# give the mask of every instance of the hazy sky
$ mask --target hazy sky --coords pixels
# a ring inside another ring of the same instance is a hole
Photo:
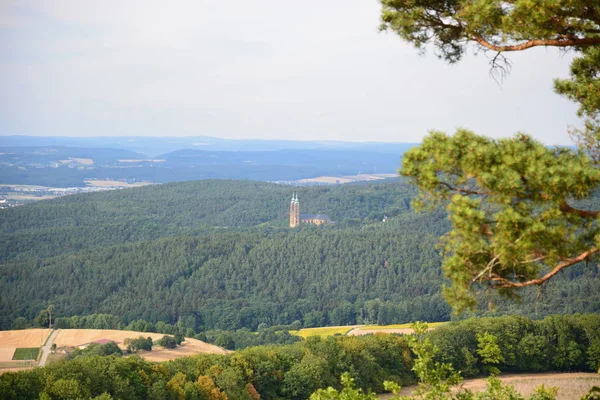
[[[493,137],[508,136],[522,130],[549,144],[568,144],[567,127],[576,123],[575,106],[552,92],[552,78],[568,76],[569,56],[552,49],[537,49],[510,55],[514,70],[501,86],[489,77],[488,55],[469,56],[453,67],[436,58],[431,50],[424,56],[392,34],[378,32],[380,6],[376,0],[226,0],[195,1],[71,0],[1,0],[0,5],[0,135],[66,135],[71,136],[132,135],[177,136],[203,135],[230,138],[260,138],[371,141],[419,141],[430,128],[452,132],[462,126]]]

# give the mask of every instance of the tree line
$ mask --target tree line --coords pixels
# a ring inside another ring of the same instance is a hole
[[[139,357],[99,356],[82,356],[69,361],[60,361],[41,368],[0,375],[0,396],[4,399],[38,398],[49,399],[79,398],[166,399],[258,399],[306,399],[315,391],[329,386],[340,389],[340,376],[347,372],[360,389],[383,392],[383,381],[391,381],[403,386],[415,383],[418,378],[414,371],[415,351],[404,336],[380,334],[361,337],[331,337],[324,339],[313,337],[291,345],[252,347],[226,355],[201,354],[158,364],[145,361]],[[498,356],[501,361],[493,364],[502,372],[565,371],[597,371],[600,365],[600,315],[553,316],[540,320],[511,316],[496,318],[475,318],[444,325],[426,334],[425,338],[441,350],[433,355],[435,361],[451,364],[455,370],[461,370],[467,376],[476,376],[482,373],[493,358]]]

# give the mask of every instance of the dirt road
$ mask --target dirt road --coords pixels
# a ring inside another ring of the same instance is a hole
[[[58,330],[54,330],[49,337],[44,346],[43,345],[41,349],[42,351],[42,355],[39,364],[39,366],[44,366],[47,361],[50,351],[52,345],[57,336],[59,331]]]

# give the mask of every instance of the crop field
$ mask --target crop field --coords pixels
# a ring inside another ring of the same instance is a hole
[[[351,336],[372,334],[377,333],[387,333],[408,334],[412,334],[413,330],[411,327],[411,323],[407,323],[403,324],[397,324],[381,326],[382,325],[364,325],[358,326],[346,334]],[[439,326],[446,322],[429,322],[428,325],[428,330],[434,329]]]
[[[165,335],[158,333],[127,331],[111,330],[76,329],[60,329],[55,342],[58,348],[74,347],[103,339],[107,339],[119,342],[119,346],[124,349],[123,342],[126,338],[151,337],[155,343]],[[156,345],[153,346],[153,350],[149,352],[140,352],[139,355],[145,359],[151,361],[164,361],[186,356],[202,353],[222,354],[226,354],[227,351],[217,346],[213,345],[191,338],[186,338],[182,345],[174,349],[166,349]]]
[[[90,186],[103,187],[139,187],[151,184],[149,182],[143,182],[129,183],[120,181],[110,180],[97,180],[91,179],[93,180],[85,180],[86,184]]]
[[[50,329],[28,329],[24,330],[0,331],[0,362],[8,362],[13,360],[13,355],[15,354],[15,350],[19,348],[39,348],[44,344],[50,332]]]
[[[350,336],[363,335],[378,333],[394,333],[409,334],[413,333],[410,322],[404,324],[397,324],[381,326],[379,325],[363,325],[343,326],[308,328],[304,328],[298,331],[290,331],[290,333],[304,338],[312,336],[319,336],[324,337],[338,335],[346,335]],[[446,322],[433,322],[428,324],[428,329],[433,329],[445,323]]]
[[[17,348],[15,351],[12,359],[15,360],[37,360],[39,353],[40,349],[39,347],[35,347],[33,348]]]
[[[290,331],[290,333],[304,338],[312,336],[319,336],[324,337],[337,335],[345,335],[356,326],[335,326],[333,327],[306,328],[304,328],[298,331]]]

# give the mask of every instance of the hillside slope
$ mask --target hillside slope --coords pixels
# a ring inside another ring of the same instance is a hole
[[[450,309],[441,297],[441,258],[436,247],[438,238],[450,228],[443,212],[415,214],[408,205],[414,191],[400,182],[369,185],[350,185],[298,189],[302,211],[326,213],[337,222],[333,226],[287,228],[287,214],[291,188],[273,184],[242,181],[199,181],[164,185],[85,195],[77,195],[8,210],[0,210],[0,327],[7,330],[17,316],[33,319],[42,308],[53,303],[59,316],[105,313],[120,316],[126,323],[138,319],[175,323],[181,318],[191,321],[195,330],[255,328],[261,323],[286,324],[299,320],[306,327],[333,324],[375,323],[387,324],[419,319],[437,321],[450,319]],[[524,304],[497,301],[499,311],[538,316],[559,312],[599,312],[598,269],[593,265],[573,267],[561,273],[540,298],[535,290],[524,290]],[[384,214],[391,217],[386,223],[380,222]]]

